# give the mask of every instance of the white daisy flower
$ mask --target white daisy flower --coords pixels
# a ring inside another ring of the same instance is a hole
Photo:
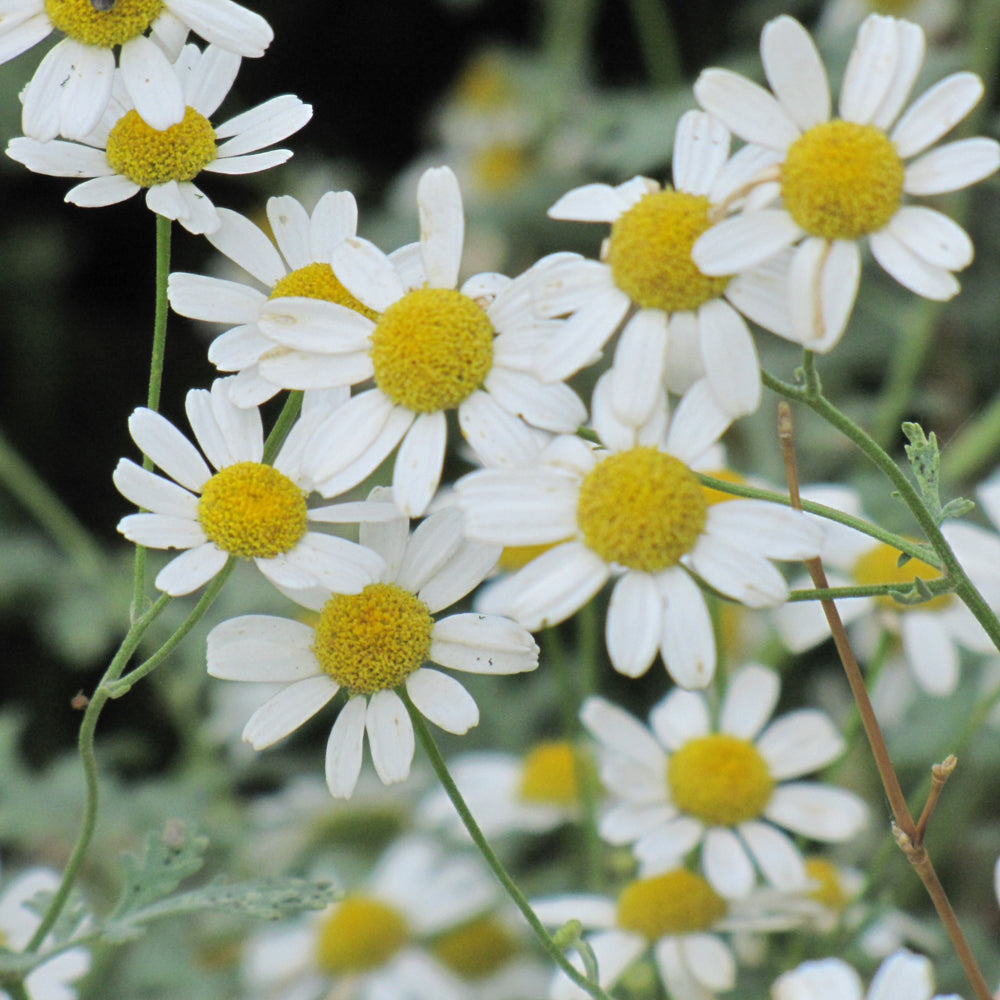
[[[447,411],[456,410],[463,437],[486,465],[518,465],[539,451],[542,430],[562,433],[577,429],[587,412],[576,394],[563,384],[544,385],[532,371],[538,342],[555,323],[535,319],[525,283],[495,275],[479,275],[455,290],[462,254],[464,226],[461,196],[454,174],[445,167],[425,171],[418,189],[422,239],[389,258],[365,240],[348,237],[332,251],[332,266],[338,278],[356,299],[379,315],[374,321],[354,310],[328,302],[297,298],[273,299],[260,308],[259,328],[268,336],[294,353],[260,362],[261,375],[288,388],[354,385],[373,377],[375,385],[352,398],[336,419],[317,433],[311,471],[321,493],[333,496],[361,482],[401,443],[393,474],[393,493],[402,511],[414,517],[425,512],[439,483],[447,439]]]
[[[245,949],[242,973],[249,998],[275,1000],[320,1000],[337,995],[357,1000],[465,1000],[469,995],[461,987],[447,961],[468,956],[469,940],[463,956],[460,937],[474,924],[480,925],[479,936],[502,936],[489,913],[498,900],[495,885],[477,858],[456,854],[454,849],[411,835],[392,844],[376,864],[365,883],[349,890],[344,898],[321,913],[256,934]]]
[[[312,485],[302,471],[305,447],[317,424],[325,419],[331,405],[328,399],[310,400],[270,466],[262,463],[264,444],[262,422],[258,409],[238,409],[230,400],[223,380],[217,380],[210,391],[192,389],[186,397],[186,410],[195,438],[208,460],[163,416],[146,408],[136,408],[129,420],[129,432],[141,451],[174,481],[155,475],[128,459],[120,459],[112,478],[120,493],[146,511],[124,517],[117,527],[130,541],[151,548],[185,549],[157,574],[155,586],[174,596],[190,593],[215,576],[232,556],[253,560],[269,580],[279,587],[297,588],[321,585],[350,592],[359,590],[384,568],[381,559],[370,550],[341,538],[309,529],[309,524],[349,520],[338,506],[309,509],[305,501]]]
[[[720,223],[698,239],[692,257],[707,275],[742,273],[794,245],[787,286],[794,338],[810,350],[827,352],[839,341],[853,306],[860,274],[859,238],[866,237],[875,260],[903,286],[928,299],[948,300],[960,289],[953,273],[971,263],[974,249],[966,232],[942,213],[907,200],[962,189],[992,174],[1000,165],[1000,143],[983,137],[965,139],[927,150],[967,115],[983,94],[982,80],[970,71],[952,74],[929,89],[901,115],[923,61],[925,38],[918,25],[873,14],[862,23],[841,86],[838,117],[832,116],[828,78],[815,45],[805,28],[786,15],[767,23],[761,35],[762,62],[774,95],[736,73],[716,68],[704,71],[695,84],[695,96],[704,108],[724,121],[738,137],[776,153],[778,165],[761,176],[780,193],[782,206],[744,212]]]
[[[772,267],[731,278],[705,276],[691,260],[692,244],[710,225],[720,203],[774,156],[739,157],[727,165],[730,137],[726,127],[706,113],[691,111],[678,122],[673,154],[673,187],[662,191],[657,183],[640,176],[616,187],[594,183],[569,191],[547,214],[556,219],[612,224],[598,263],[566,254],[553,266],[541,269],[535,291],[536,307],[545,315],[574,314],[542,350],[538,364],[543,378],[564,379],[591,361],[632,308],[636,310],[623,329],[615,356],[612,404],[622,421],[635,424],[644,422],[666,377],[670,389],[681,392],[705,374],[719,405],[732,418],[757,410],[761,397],[759,361],[751,334],[738,310],[787,337],[792,330]]]
[[[290,348],[280,346],[260,331],[258,324],[262,308],[273,299],[295,296],[338,303],[374,320],[378,315],[356,300],[337,279],[330,265],[333,249],[346,238],[356,235],[357,208],[353,195],[346,191],[324,193],[311,214],[292,196],[272,197],[267,202],[267,216],[274,241],[245,216],[227,209],[217,209],[222,225],[207,237],[212,244],[266,289],[221,278],[181,272],[171,273],[167,292],[172,309],[184,316],[208,322],[231,324],[231,328],[211,342],[208,359],[222,371],[239,373],[227,383],[233,401],[242,406],[257,406],[281,390],[280,358],[297,353]],[[341,363],[335,354],[324,358],[310,357],[317,385],[327,379],[326,367]],[[274,361],[269,370],[276,382],[261,375],[261,361]]]
[[[601,837],[615,844],[633,843],[635,853],[645,864],[661,867],[679,864],[690,851],[700,847],[702,870],[713,889],[727,898],[745,897],[756,884],[758,871],[777,889],[802,891],[808,879],[802,853],[783,830],[821,842],[840,842],[855,836],[866,822],[865,804],[851,792],[814,782],[792,781],[826,766],[842,754],[846,745],[826,714],[816,709],[799,709],[769,723],[781,689],[776,672],[751,663],[734,672],[728,680],[717,721],[713,721],[709,700],[702,693],[674,689],[652,710],[648,730],[630,714],[599,697],[588,698],[581,709],[582,722],[598,742],[601,776],[612,802],[600,822]]]
[[[256,749],[266,748],[302,725],[344,688],[348,696],[330,733],[326,754],[326,779],[333,797],[350,797],[361,769],[363,737],[367,731],[375,770],[386,785],[408,777],[414,750],[414,734],[406,708],[394,689],[403,686],[416,707],[426,718],[448,732],[462,734],[478,723],[478,707],[464,687],[449,675],[422,665],[427,661],[468,673],[509,674],[536,669],[539,650],[526,630],[506,618],[474,613],[457,614],[437,620],[433,615],[457,601],[478,585],[497,559],[497,549],[464,540],[460,512],[449,508],[430,516],[410,536],[406,518],[360,525],[361,541],[386,568],[372,573],[367,585],[348,591],[300,590],[287,595],[320,616],[314,626],[278,617],[252,615],[229,620],[214,628],[208,638],[208,673],[226,680],[282,682],[285,688],[250,716],[242,737]],[[374,490],[373,497],[385,497],[388,491]]]
[[[855,630],[887,629],[900,637],[904,656],[919,687],[932,696],[943,697],[953,693],[959,678],[960,648],[984,654],[994,650],[992,642],[966,606],[952,594],[942,594],[928,601],[911,605],[898,602],[890,596],[848,598],[835,601],[841,618]],[[885,584],[895,584],[901,592],[911,588],[916,578],[928,582],[942,578],[939,570],[915,557],[899,566],[901,552],[851,528],[825,520],[826,538],[821,554],[831,587]],[[1000,608],[1000,536],[972,524],[947,521],[941,529],[958,557],[991,604]],[[776,611],[776,623],[783,642],[794,653],[804,652],[829,638],[829,627],[819,601],[790,602]],[[857,493],[845,487],[821,485],[802,490],[804,497],[857,517],[864,516]],[[804,589],[812,586],[806,576],[792,583]]]
[[[241,57],[211,45],[201,53],[194,45],[186,45],[174,64],[175,82],[182,92],[185,108],[180,122],[158,130],[142,120],[125,88],[121,71],[116,71],[112,98],[98,124],[80,143],[57,140],[45,142],[18,136],[8,144],[7,155],[38,173],[61,177],[92,178],[71,188],[64,200],[82,207],[99,207],[121,202],[146,188],[146,205],[152,212],[177,221],[195,235],[216,230],[221,223],[213,204],[192,181],[203,171],[226,174],[252,173],[282,164],[292,155],[290,150],[264,150],[302,128],[310,118],[313,110],[293,95],[278,96],[238,115],[214,129],[208,120],[225,98],[237,74]]]
[[[467,805],[487,838],[518,832],[545,833],[579,817],[579,795],[577,755],[572,745],[564,741],[545,741],[532,746],[522,755],[491,751],[464,754],[449,760],[449,770]],[[437,787],[428,794],[417,811],[420,821],[430,826],[445,827],[452,836],[465,837],[467,832],[446,793]]]
[[[685,688],[708,685],[715,670],[716,652],[712,623],[702,592],[689,571],[720,592],[752,608],[780,604],[788,595],[786,583],[770,559],[805,559],[820,549],[822,529],[794,510],[761,501],[739,500],[710,504],[691,467],[726,427],[728,419],[719,411],[704,380],[693,386],[669,421],[663,400],[648,423],[637,429],[619,423],[608,403],[608,372],[598,382],[593,399],[594,422],[604,450],[575,436],[558,436],[531,464],[519,469],[485,469],[466,475],[456,485],[457,503],[465,513],[468,537],[499,545],[554,545],[523,568],[490,589],[490,610],[509,615],[533,631],[562,622],[591,599],[612,576],[616,578],[604,631],[613,667],[631,678],[645,673],[658,652],[672,677]]]
[[[894,953],[881,964],[866,993],[857,971],[842,959],[834,958],[805,962],[776,979],[771,990],[772,1000],[931,1000],[934,986],[932,964],[926,957],[904,950]],[[958,994],[937,995],[933,1000],[959,1000]]]
[[[83,142],[98,125],[112,97],[112,83],[116,65],[114,49],[120,47],[119,61],[122,85],[141,118],[154,128],[162,131],[183,120],[186,102],[169,63],[176,57],[189,31],[193,30],[209,42],[240,57],[260,57],[274,36],[265,19],[230,0],[83,0],[8,0],[0,17],[0,63],[8,61],[43,40],[55,29],[66,36],[46,54],[22,95],[23,104],[22,125],[24,134],[43,143],[59,135]]]
[[[61,881],[54,871],[42,868],[32,868],[20,874],[0,892],[0,946],[15,952],[23,951],[39,926],[40,918],[34,910],[25,905],[40,893],[55,893]],[[25,977],[24,986],[29,1000],[74,1000],[78,993],[72,984],[90,970],[91,960],[89,951],[81,947],[75,947],[61,952],[51,959],[40,964]],[[8,994],[0,989],[0,997],[8,998]]]
[[[735,987],[737,960],[722,933],[787,930],[799,925],[812,906],[767,890],[738,900],[724,900],[702,877],[679,866],[653,874],[647,874],[627,884],[615,900],[604,896],[577,894],[531,901],[541,922],[557,928],[574,919],[593,932],[585,937],[596,959],[600,986],[609,991],[635,962],[649,952],[668,996],[680,1000],[706,1000]],[[552,1000],[582,1000],[589,995],[558,970],[549,989]],[[582,971],[582,963],[576,954],[569,960]]]

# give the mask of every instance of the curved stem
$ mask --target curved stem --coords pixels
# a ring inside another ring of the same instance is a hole
[[[405,687],[396,689],[407,710],[417,738],[442,786],[449,797],[477,848],[511,899],[523,915],[545,951],[570,979],[596,1000],[611,1000],[607,993],[598,985],[579,972],[565,956],[544,927],[527,900],[489,845],[452,778],[423,717],[410,700]]]

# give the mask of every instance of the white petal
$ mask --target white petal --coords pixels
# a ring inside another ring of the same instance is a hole
[[[695,98],[702,107],[724,123],[736,135],[746,142],[780,151],[798,138],[799,130],[789,114],[775,98],[763,88],[744,77],[728,70],[713,68],[702,71],[694,85]]]
[[[552,338],[550,345],[542,350],[537,359],[537,370],[543,381],[559,381],[564,380],[592,361],[616,329],[628,310],[630,301],[626,294],[617,289],[611,289],[573,315]]]
[[[800,709],[782,716],[771,723],[756,742],[757,749],[767,765],[772,778],[779,780],[800,776],[828,765],[845,751],[845,742],[825,713],[815,709]]]
[[[260,57],[273,38],[273,30],[264,18],[232,0],[214,0],[210,4],[197,0],[169,0],[168,7],[195,32],[207,41],[245,57]]]
[[[959,658],[954,643],[944,629],[940,613],[929,611],[921,612],[918,607],[902,615],[902,635],[904,652],[917,682],[923,690],[936,697],[945,697],[953,693],[958,681],[959,671]]]
[[[676,683],[687,688],[704,688],[713,678],[716,662],[716,653],[713,624],[699,588],[680,567],[660,574],[659,582],[666,601],[663,617],[663,633],[661,641],[661,653],[669,673]]]
[[[804,131],[831,118],[831,104],[828,80],[820,55],[810,35],[797,20],[786,15],[767,22],[761,34],[760,46],[762,61],[768,82],[782,107],[800,129]]]
[[[920,26],[901,18],[895,20],[897,52],[896,65],[889,85],[870,123],[883,131],[888,131],[891,127],[909,98],[911,91],[923,64],[926,46],[924,34]]]
[[[523,419],[531,426],[555,433],[573,433],[587,418],[587,409],[574,391],[562,383],[544,384],[532,375],[494,366],[484,382],[485,389],[511,414]]]
[[[801,889],[807,880],[806,870],[801,854],[789,837],[770,824],[752,821],[740,824],[739,833],[749,849],[756,863],[768,881],[779,889],[790,890]]]
[[[287,94],[275,97],[229,120],[215,130],[217,137],[234,136],[218,146],[218,157],[229,158],[263,149],[287,137],[302,128],[311,119],[312,107],[293,95]]]
[[[85,140],[98,124],[111,96],[115,61],[111,49],[86,45],[65,37],[45,55],[23,93],[22,126],[25,135],[45,143],[63,133],[67,139]]]
[[[200,445],[215,467],[219,469],[243,461],[260,462],[263,454],[263,428],[259,409],[239,409],[230,401],[224,380],[216,380],[210,391],[190,389],[185,400],[186,413]]]
[[[349,191],[326,192],[314,207],[310,222],[309,242],[310,259],[330,263],[333,249],[343,240],[356,234],[358,215],[357,205],[353,195]]]
[[[907,247],[888,229],[871,235],[869,242],[873,257],[888,273],[908,289],[926,298],[936,301],[946,301],[958,293],[960,286],[950,270],[930,263]]]
[[[220,679],[249,682],[293,682],[317,674],[319,669],[312,647],[315,641],[315,630],[299,621],[266,615],[246,615],[224,621],[212,629],[207,638],[207,668],[209,675]]]
[[[115,173],[107,161],[104,150],[56,139],[46,142],[41,142],[25,137],[18,137],[8,142],[7,155],[32,171],[52,176],[77,178],[96,177],[106,177]]]
[[[293,154],[291,150],[283,149],[271,150],[241,155],[220,155],[203,168],[205,172],[228,175],[241,175],[259,172],[272,169],[286,162]]]
[[[792,326],[788,303],[787,283],[791,252],[777,254],[762,265],[735,276],[726,288],[725,298],[745,316],[761,327],[787,339],[791,336]]]
[[[270,239],[253,223],[243,215],[220,207],[217,211],[220,221],[220,227],[207,237],[213,246],[266,286],[271,289],[286,273],[287,269]]]
[[[921,955],[917,955],[904,951],[898,951],[885,960],[876,973],[869,988],[869,996],[874,1000],[896,997],[929,998],[933,990],[933,968],[929,959]]]
[[[625,199],[610,184],[592,183],[573,189],[565,194],[547,210],[547,214],[550,218],[569,221],[612,223],[629,207]]]
[[[479,713],[474,699],[458,681],[438,671],[421,667],[406,680],[406,690],[417,709],[430,721],[447,732],[460,735],[479,723]]]
[[[201,235],[213,232],[220,224],[214,205],[193,183],[171,181],[166,183],[152,186],[146,192],[146,206],[155,213],[179,222],[189,232],[195,235]]]
[[[466,613],[451,616],[435,623],[428,657],[434,662],[447,667],[473,673],[492,674],[508,674],[534,670],[538,663],[538,648],[526,629],[505,617],[475,613]]]
[[[155,587],[173,596],[182,596],[192,592],[216,575],[226,563],[228,555],[210,542],[188,550],[175,558],[160,571],[155,579]]]
[[[908,164],[904,173],[904,192],[915,196],[939,194],[962,189],[991,175],[1000,167],[1000,145],[995,140],[982,137],[974,137],[949,143],[934,149]]]
[[[979,75],[969,72],[959,72],[946,77],[930,88],[913,103],[896,125],[890,136],[900,157],[907,159],[925,150],[949,131],[971,111],[983,95],[983,84]]]
[[[672,181],[675,189],[696,195],[707,196],[729,154],[730,134],[722,123],[709,115],[698,111],[688,111],[681,117],[676,128],[672,161]]]
[[[735,274],[760,265],[792,244],[802,235],[802,231],[784,209],[761,209],[732,216],[711,227],[696,240],[691,252],[692,260],[704,274],[716,276]]]
[[[66,194],[65,200],[80,207],[103,207],[121,202],[133,196],[140,190],[139,186],[123,177],[116,176],[99,176],[75,186]]]
[[[290,296],[272,299],[262,304],[259,310],[259,325],[263,333],[278,343],[297,350],[339,355],[368,349],[374,326],[368,318],[345,306],[323,300],[307,297]]]
[[[211,476],[210,470],[195,447],[163,416],[144,407],[135,410],[128,420],[129,431],[133,439],[145,455],[179,484],[194,492],[200,492],[205,483]]]
[[[861,831],[867,820],[866,806],[858,797],[842,789],[801,782],[780,785],[774,791],[765,811],[766,818],[794,832],[813,839],[829,842],[837,842],[849,839]]]
[[[421,230],[420,251],[428,287],[453,289],[457,286],[464,236],[464,217],[461,195],[457,179],[449,167],[439,167],[425,171],[418,185],[417,196]]]
[[[755,871],[739,837],[729,829],[717,827],[707,830],[702,851],[702,863],[706,878],[715,890],[723,896],[729,898],[738,898],[747,896],[753,888],[755,881]]]
[[[349,237],[336,247],[331,254],[331,264],[336,275],[348,290],[365,305],[378,312],[382,312],[406,293],[406,287],[390,261],[374,244],[357,237]]]
[[[221,371],[239,372],[245,369],[256,371],[258,363],[263,355],[273,349],[273,342],[259,333],[255,325],[243,325],[231,329],[213,340],[209,347],[207,359]],[[234,395],[234,384],[229,383],[229,397],[237,406],[241,405]],[[274,386],[275,392],[279,388]]]
[[[257,565],[265,575],[279,586],[298,588],[320,585],[334,593],[347,594],[358,594],[365,586],[381,579],[385,564],[380,556],[367,548],[338,537],[317,532],[309,532],[289,554],[271,559],[256,559]]]
[[[390,400],[380,392],[370,390],[352,398],[330,418],[325,421],[317,428],[311,445],[312,457],[306,464],[308,476],[318,481],[345,467],[362,455],[370,446],[385,426],[394,408]]]
[[[262,293],[244,284],[213,277],[179,272],[169,275],[168,286],[168,296],[172,308],[181,315],[210,322],[255,324],[261,305],[267,301]]]
[[[662,597],[654,579],[648,574],[632,571],[624,574],[614,586],[606,618],[605,633],[609,656],[615,669],[627,677],[638,677],[646,672],[656,655],[662,630]]]
[[[367,699],[363,696],[356,696],[351,698],[341,710],[332,728],[327,744],[325,758],[325,775],[328,788],[333,798],[351,798],[361,770]]]
[[[716,400],[726,415],[735,418],[755,412],[760,405],[762,393],[759,360],[753,339],[743,319],[726,302],[717,299],[706,302],[698,311],[701,352],[707,378]]]
[[[792,509],[765,501],[751,500],[734,500],[711,506],[705,530],[728,543],[772,559],[803,560],[820,554],[824,539],[824,530],[820,522]]]
[[[650,770],[663,773],[666,760],[663,750],[645,727],[628,712],[599,696],[590,696],[584,702],[579,714],[581,721],[595,739],[602,743],[602,748],[620,755]]]
[[[219,46],[209,46],[199,54],[196,46],[188,45],[182,49],[175,67],[180,72],[186,103],[206,117],[211,118],[227,95],[237,75],[242,57]],[[189,61],[189,55],[195,55],[194,61]],[[217,138],[221,132],[218,127],[216,131]]]
[[[667,316],[661,310],[645,309],[636,313],[627,323],[622,331],[615,351],[610,390],[610,404],[616,416],[625,425],[638,427],[647,421],[661,393],[667,356],[668,335]]]
[[[33,3],[22,6],[17,16],[11,14],[11,18],[0,35],[0,63],[5,63],[31,48],[50,34],[54,27],[43,7]]]
[[[414,751],[414,736],[411,722],[403,703],[393,691],[381,690],[371,696],[366,715],[366,725],[373,762],[377,773],[383,784],[390,784],[405,780],[409,773]]]
[[[340,686],[324,673],[292,683],[273,696],[252,714],[243,731],[243,740],[251,744],[255,750],[264,749],[291,733],[323,708],[337,692]]]
[[[421,516],[427,509],[439,485],[447,441],[447,422],[443,411],[419,414],[407,432],[398,451],[393,471],[393,493],[395,501],[402,512],[411,517]]]
[[[860,254],[854,241],[836,241],[832,243],[818,238],[807,238],[794,252],[788,278],[789,306],[792,323],[792,338],[807,349],[826,354],[839,342],[853,308],[860,277]]]
[[[711,730],[711,722],[705,697],[699,691],[691,691],[675,688],[655,706],[650,715],[650,723],[654,732],[661,743],[671,751],[677,751],[690,741],[707,735]]]
[[[728,991],[733,989],[736,979],[736,962],[730,949],[717,936],[707,933],[692,933],[679,938],[679,947],[690,972],[700,987],[709,995]]]
[[[486,467],[516,467],[528,465],[540,452],[539,432],[532,430],[524,421],[512,416],[487,392],[476,390],[459,406],[458,417],[462,434]]]
[[[186,549],[204,545],[207,540],[201,527],[196,518],[168,515],[157,513],[142,513],[125,516],[118,524],[118,530],[128,539],[140,545],[151,548],[175,548]]]
[[[962,269],[970,264],[973,258],[973,244],[964,229],[944,214],[923,206],[905,205],[898,210],[888,224],[888,232],[912,252],[932,265],[953,271]]]
[[[772,986],[773,1000],[815,1000],[820,997],[836,998],[840,1000],[862,1000],[863,988],[859,975],[854,969],[841,959],[832,958],[816,961],[806,962],[780,976]],[[929,996],[929,990],[924,995]]]
[[[141,119],[156,131],[163,131],[182,121],[185,113],[185,101],[180,82],[172,66],[160,47],[150,38],[139,36],[128,40],[121,48],[119,64],[122,81]]]
[[[686,464],[692,464],[704,454],[718,439],[732,421],[716,400],[706,378],[698,382],[684,395],[672,416],[666,442],[666,450]]]
[[[418,596],[432,613],[450,606],[463,598],[482,582],[495,566],[502,552],[501,546],[492,546],[466,539],[452,558],[419,589]]]
[[[778,604],[787,599],[788,589],[784,579],[768,560],[752,552],[722,543],[708,536],[702,536],[690,557],[693,568],[711,586],[753,608],[761,608]]]
[[[780,692],[780,681],[776,671],[751,663],[740,668],[729,677],[719,721],[719,731],[750,740],[754,739],[770,718],[777,703]]]
[[[840,117],[847,121],[866,125],[872,122],[881,103],[889,92],[898,63],[899,49],[894,19],[887,17],[869,17],[861,25],[846,67],[840,93],[839,106]]]
[[[458,552],[462,542],[463,520],[461,512],[450,506],[437,511],[423,521],[408,540],[403,558],[395,575],[395,583],[415,594],[452,560]]]
[[[198,521],[198,501],[192,493],[173,483],[142,468],[130,460],[121,458],[113,474],[113,481],[119,492],[138,506],[154,513],[164,514]]]

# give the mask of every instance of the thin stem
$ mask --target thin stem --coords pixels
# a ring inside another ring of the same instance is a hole
[[[570,979],[597,1000],[611,1000],[607,993],[598,985],[579,972],[568,960],[545,929],[525,897],[489,845],[452,778],[422,715],[413,704],[404,687],[396,689],[408,712],[417,738],[441,784],[454,806],[477,848],[503,887],[525,918],[545,951]]]
[[[61,881],[36,931],[25,950],[36,951],[55,923],[68,897],[84,859],[95,829],[99,802],[99,785],[94,739],[98,719],[110,696],[105,686],[119,677],[138,645],[144,633],[173,598],[164,594],[137,620],[132,624],[86,708],[78,737],[78,749],[85,779],[85,800],[80,829]]]
[[[832,587],[825,590],[805,589],[791,591],[788,600],[794,602],[874,596],[887,596],[897,598],[904,585],[892,583],[852,586]],[[935,596],[952,592],[953,588],[949,580],[935,580],[926,584],[928,591]],[[923,603],[914,600],[913,604]]]
[[[290,392],[278,417],[265,442],[263,454],[263,463],[268,464],[272,463],[300,412],[303,398],[303,392],[298,390]]]
[[[640,47],[648,77],[654,86],[665,89],[677,87],[683,82],[683,68],[681,52],[667,6],[659,0],[629,0],[636,38]]]
[[[922,842],[928,825],[944,787],[957,765],[957,757],[950,755],[940,763],[932,765],[931,772],[931,788],[920,816],[916,824],[918,842]]]
[[[86,575],[97,575],[104,563],[103,554],[88,532],[59,497],[15,449],[4,434],[0,431],[0,484],[16,499]]]

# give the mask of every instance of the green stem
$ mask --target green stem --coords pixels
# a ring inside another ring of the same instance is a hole
[[[85,779],[85,800],[80,829],[61,881],[36,931],[25,950],[36,951],[55,923],[67,899],[81,867],[96,826],[99,798],[98,772],[94,745],[96,728],[99,716],[110,697],[106,686],[121,675],[146,630],[173,599],[165,593],[139,618],[133,623],[108,667],[85,711],[78,738],[78,748]]]
[[[556,68],[570,74],[582,76],[589,64],[588,54],[590,49],[591,33],[598,6],[595,0],[545,0],[543,5],[545,12],[542,33],[542,47],[548,61]]]
[[[636,35],[648,76],[654,86],[664,89],[675,88],[683,82],[683,65],[681,52],[667,6],[659,0],[629,0]]]
[[[291,391],[288,396],[280,413],[265,442],[262,461],[266,464],[272,464],[290,430],[300,413],[303,395],[303,391]]]
[[[847,598],[888,596],[895,598],[906,585],[898,583],[885,583],[868,585],[831,587],[821,590],[813,588],[791,591],[788,600],[794,602],[817,600],[836,600]],[[924,583],[928,591],[934,596],[952,592],[953,586],[949,580],[935,580]],[[916,605],[924,602],[916,599],[912,604]],[[904,599],[901,604],[908,605]]]
[[[103,553],[86,530],[56,494],[18,453],[4,435],[0,431],[0,484],[22,505],[73,561],[83,574],[90,576],[98,575],[104,563]]]
[[[453,804],[475,845],[507,893],[523,915],[545,951],[570,979],[596,1000],[612,1000],[604,990],[579,972],[567,959],[540,921],[527,900],[489,845],[452,778],[422,715],[413,704],[404,687],[396,689],[408,712],[417,738],[440,782]]]

